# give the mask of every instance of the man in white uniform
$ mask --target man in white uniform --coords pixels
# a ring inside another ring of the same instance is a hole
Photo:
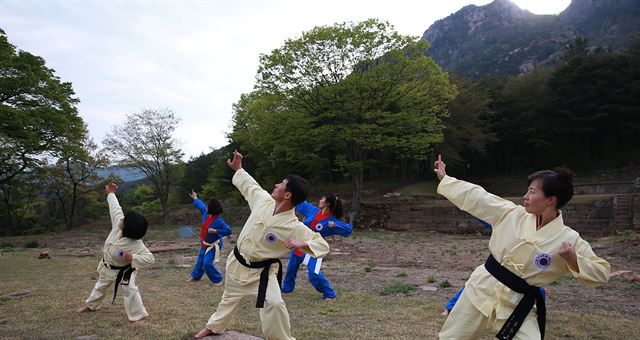
[[[329,245],[320,234],[312,231],[297,218],[294,212],[294,206],[306,200],[308,192],[306,181],[299,176],[289,175],[280,183],[276,184],[271,194],[264,190],[242,167],[242,155],[234,150],[233,159],[226,162],[235,173],[232,181],[248,202],[251,212],[238,238],[234,253],[228,257],[226,267],[225,291],[215,313],[210,317],[205,329],[198,332],[195,337],[200,338],[213,334],[221,334],[228,328],[242,298],[246,296],[257,296],[256,307],[260,309],[260,316],[263,332],[267,339],[295,339],[291,332],[288,312],[281,296],[280,286],[282,275],[282,270],[279,258],[288,254],[291,249],[297,248],[316,258],[321,258],[329,252]]]

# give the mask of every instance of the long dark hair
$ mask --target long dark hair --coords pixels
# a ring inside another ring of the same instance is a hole
[[[341,201],[339,197],[331,193],[323,193],[321,196],[325,198],[325,202],[329,205],[329,209],[337,219],[341,219],[343,215],[343,210]]]

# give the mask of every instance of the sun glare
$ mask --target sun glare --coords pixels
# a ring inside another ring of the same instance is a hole
[[[529,10],[531,12],[535,14],[557,14],[561,12],[568,7],[572,0],[510,0],[514,3],[523,9]]]

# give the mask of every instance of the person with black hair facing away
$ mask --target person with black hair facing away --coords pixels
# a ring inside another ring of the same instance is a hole
[[[296,205],[296,211],[304,216],[303,223],[315,232],[319,233],[325,238],[332,235],[339,235],[345,237],[349,236],[352,232],[352,225],[344,222],[340,220],[343,214],[342,205],[339,197],[329,193],[323,193],[317,207],[306,201]],[[308,280],[318,292],[322,293],[324,301],[332,301],[336,296],[335,291],[320,269],[322,263],[322,259],[317,259],[303,253],[300,250],[296,249],[290,253],[286,274],[281,289],[284,293],[291,293],[295,288],[295,281],[300,264],[304,263],[307,267],[308,271]]]
[[[490,254],[484,265],[478,266],[470,276],[458,301],[446,320],[439,334],[440,339],[475,339],[489,332],[497,332],[498,339],[543,339],[545,333],[546,309],[540,287],[551,284],[564,274],[571,273],[583,286],[592,287],[608,282],[610,274],[610,266],[608,262],[595,255],[590,246],[578,233],[564,224],[561,209],[573,196],[573,173],[565,168],[538,171],[527,177],[528,189],[524,197],[524,205],[519,205],[489,193],[479,186],[447,176],[443,159],[439,155],[433,169],[440,181],[437,191],[459,208],[491,224],[493,228],[489,243]]]
[[[231,229],[225,222],[220,215],[224,211],[221,204],[217,199],[211,198],[207,206],[199,199],[196,192],[193,189],[189,196],[193,199],[193,204],[202,214],[200,241],[201,247],[189,281],[199,281],[205,273],[214,286],[218,286],[222,285],[223,276],[213,262],[219,262],[220,253],[223,243],[223,238],[231,234]]]
[[[233,160],[226,160],[229,167],[236,172],[231,181],[239,190],[249,205],[251,212],[239,236],[232,254],[228,257],[226,267],[225,289],[221,300],[216,311],[209,319],[205,327],[194,336],[200,338],[215,334],[221,334],[227,329],[233,318],[243,297],[257,295],[256,309],[258,307],[263,333],[267,339],[296,339],[292,336],[288,312],[281,295],[280,286],[282,278],[282,265],[279,259],[293,249],[299,249],[319,259],[329,253],[329,246],[320,234],[313,232],[297,219],[293,208],[306,200],[308,193],[308,185],[302,177],[295,175],[289,175],[275,186],[271,194],[264,190],[242,167],[242,155],[234,150]]]
[[[81,307],[77,312],[81,313],[98,310],[100,308],[110,286],[115,283],[112,303],[114,302],[120,284],[124,294],[124,306],[128,319],[135,325],[142,325],[148,314],[143,304],[139,290],[136,284],[136,277],[138,269],[151,266],[154,262],[154,256],[145,245],[142,240],[146,233],[148,224],[144,216],[134,211],[123,212],[116,196],[117,185],[113,182],[105,186],[112,225],[111,231],[104,244],[102,258],[97,267],[99,277],[89,297],[85,302],[85,306]]]

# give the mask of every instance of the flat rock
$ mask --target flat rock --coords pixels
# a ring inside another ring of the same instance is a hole
[[[79,336],[74,339],[76,340],[97,340],[98,338],[98,336],[96,335],[88,335],[84,336]]]
[[[426,291],[437,291],[438,289],[437,287],[433,286],[419,286],[420,289]]]
[[[213,335],[202,338],[200,339],[211,340],[262,340],[262,338],[261,338],[246,334],[233,331],[227,331],[222,334],[218,335]]]
[[[21,290],[19,291],[14,292],[4,295],[3,297],[12,299],[21,297],[29,295],[33,291],[29,290]]]
[[[610,274],[610,277],[613,277],[621,275],[628,273],[629,273],[633,272],[629,270],[618,270],[620,271],[616,271]]]

